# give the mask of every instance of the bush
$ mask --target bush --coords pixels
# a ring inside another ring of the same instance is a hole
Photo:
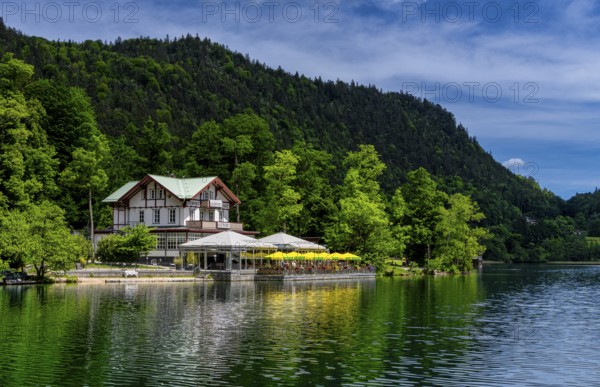
[[[183,263],[183,258],[179,257],[175,258],[174,257],[173,263],[174,263],[176,267],[182,267]]]

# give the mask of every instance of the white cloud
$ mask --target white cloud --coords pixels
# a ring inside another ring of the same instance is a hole
[[[407,23],[402,10],[403,0],[384,0],[380,2],[338,1],[333,23],[325,23],[324,19],[331,10],[320,9],[319,20],[314,20],[314,3],[322,7],[328,2],[302,2],[303,19],[293,23],[283,19],[281,12],[286,0],[277,8],[273,22],[269,21],[265,8],[260,23],[251,23],[242,15],[238,22],[231,14],[203,15],[203,3],[180,1],[175,4],[157,0],[139,4],[138,24],[123,23],[126,9],[122,9],[119,23],[110,22],[114,17],[110,2],[101,0],[106,23],[37,23],[18,24],[19,15],[11,16],[9,24],[26,32],[63,40],[99,39],[113,41],[118,37],[148,36],[162,38],[198,33],[270,66],[325,79],[351,81],[374,85],[386,91],[401,90],[403,82],[454,83],[476,82],[483,84],[496,81],[502,88],[504,98],[514,99],[514,85],[518,84],[518,103],[487,103],[482,100],[457,103],[438,102],[456,115],[472,135],[485,142],[494,150],[494,141],[514,139],[514,144],[535,143],[537,147],[547,146],[546,157],[552,157],[554,148],[600,142],[597,124],[600,120],[600,52],[594,48],[600,46],[599,8],[595,0],[557,0],[553,2],[520,2],[497,0],[509,20],[495,24],[478,17],[474,20],[465,20],[466,12],[460,22],[421,22],[421,15],[412,15]],[[538,87],[534,96],[540,103],[524,105],[523,100],[533,90],[524,88],[529,81]],[[531,3],[540,8],[535,16],[538,22],[529,24],[521,22],[532,11]],[[515,4],[522,8],[519,23],[511,21]],[[584,164],[565,159],[565,164],[580,168]],[[590,166],[587,172],[591,179],[600,174]],[[513,158],[509,165],[524,165],[521,158]],[[545,162],[541,150],[536,162]],[[528,155],[519,151],[508,152],[504,153]],[[222,7],[224,2],[213,3]]]
[[[519,158],[512,158],[503,162],[502,161],[502,165],[507,168],[510,169],[517,167],[522,167],[526,165],[526,163],[523,159]]]

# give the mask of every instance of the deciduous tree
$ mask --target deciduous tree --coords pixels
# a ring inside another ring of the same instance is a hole
[[[444,205],[447,199],[447,195],[438,189],[436,183],[424,168],[419,168],[408,173],[408,182],[401,187],[401,193],[406,205],[406,209],[403,224],[410,227],[407,230],[408,234],[407,253],[409,257],[422,265],[432,257],[432,252],[435,241],[436,228],[442,216]]]
[[[294,190],[292,184],[296,178],[296,167],[298,163],[298,158],[289,150],[285,150],[275,153],[275,160],[273,164],[265,166],[264,178],[266,182],[266,202],[262,212],[262,232],[268,232],[287,231],[287,225],[299,216],[303,207],[300,193]]]
[[[486,217],[479,210],[478,206],[467,196],[460,194],[454,194],[448,198],[448,208],[443,208],[439,222],[436,226],[436,238],[432,261],[429,267],[452,272],[469,272],[472,268],[472,259],[483,254],[486,248],[480,242],[489,235],[486,230],[474,225]]]
[[[75,262],[81,259],[89,250],[90,242],[85,240],[80,236],[71,234],[64,220],[64,211],[54,204],[46,201],[36,205],[32,204],[27,206],[24,210],[15,209],[7,212],[1,219],[0,248],[1,253],[18,266],[32,265],[35,269],[38,278],[44,278],[49,270],[66,270],[73,267]]]
[[[391,234],[389,218],[385,210],[385,204],[379,189],[378,179],[385,169],[385,164],[380,161],[376,152],[372,146],[361,146],[358,152],[349,152],[343,164],[349,167],[342,187],[342,191],[337,210],[333,217],[332,223],[326,228],[325,237],[330,247],[335,250],[354,252],[362,256],[367,260],[382,268],[385,259],[396,250],[396,243]]]
[[[109,154],[108,144],[103,135],[92,136],[86,148],[78,148],[74,150],[72,160],[66,169],[61,173],[61,181],[66,185],[82,189],[87,193],[88,201],[90,237],[93,242],[94,238],[93,196],[93,195],[105,188],[108,182],[108,177],[104,169],[104,160]],[[91,258],[94,259],[94,254]]]

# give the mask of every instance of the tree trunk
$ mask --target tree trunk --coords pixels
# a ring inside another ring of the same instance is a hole
[[[91,187],[88,192],[89,193],[88,198],[88,202],[90,218],[90,236],[92,244],[92,263],[96,262],[95,261],[95,254],[94,233],[94,224],[93,215],[92,196],[92,192]]]
[[[236,207],[236,222],[239,223],[240,223],[240,212],[239,203]],[[239,183],[236,178],[235,185],[235,194],[239,199]],[[238,164],[237,151],[237,150],[236,149],[235,153],[234,171]]]
[[[45,265],[43,261],[42,262],[39,266],[34,264],[34,267],[36,271],[36,275],[39,280],[43,279],[45,275]]]

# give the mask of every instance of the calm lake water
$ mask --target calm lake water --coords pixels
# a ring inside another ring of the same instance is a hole
[[[260,385],[279,386],[392,385],[552,385],[587,386],[600,384],[600,266],[499,266],[486,266],[483,273],[462,277],[412,279],[385,279],[339,282],[284,284],[127,284],[0,287],[0,386],[137,386]]]

